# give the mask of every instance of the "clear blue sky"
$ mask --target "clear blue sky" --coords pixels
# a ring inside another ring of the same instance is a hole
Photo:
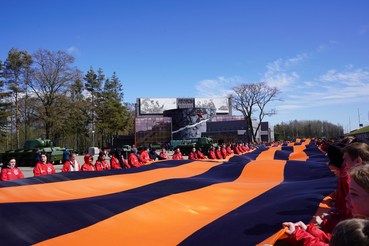
[[[279,114],[264,119],[274,124],[296,120],[326,120],[335,124],[341,124],[345,130],[359,128],[358,109],[361,123],[368,125],[369,105],[369,1],[294,1],[283,0],[245,1],[191,1],[156,0],[108,1],[31,1],[18,1],[2,1],[1,8],[0,60],[4,61],[9,50],[13,47],[33,53],[40,48],[52,51],[64,50],[76,57],[75,65],[85,73],[93,66],[96,72],[100,66],[109,78],[115,70],[123,85],[125,94],[124,101],[133,103],[137,97],[202,97],[227,95],[232,87],[242,83],[265,81],[270,85],[280,87],[284,101],[271,104]]]

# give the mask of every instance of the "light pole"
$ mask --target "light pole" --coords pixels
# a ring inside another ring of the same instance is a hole
[[[91,147],[94,147],[94,135],[95,131],[93,130],[92,129],[93,142],[93,146]]]

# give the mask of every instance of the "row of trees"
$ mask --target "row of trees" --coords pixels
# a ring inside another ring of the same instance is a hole
[[[293,120],[295,121],[283,122],[280,124],[275,125],[274,128],[275,136],[276,140],[290,140],[296,138],[320,138],[324,137],[328,138],[335,138],[344,135],[344,131],[342,126],[333,124],[326,121],[314,120],[305,120],[301,121]]]
[[[20,148],[27,139],[38,137],[50,139],[61,139],[63,145],[68,145],[75,149],[84,149],[92,145],[91,140],[92,131],[95,132],[97,147],[106,147],[107,142],[113,136],[119,134],[129,134],[133,132],[134,109],[132,104],[123,102],[123,86],[115,72],[110,78],[105,76],[103,71],[100,67],[96,73],[92,67],[85,75],[74,64],[75,58],[61,50],[56,52],[40,49],[31,55],[26,51],[21,51],[16,48],[12,48],[4,62],[0,61],[0,146],[1,150],[16,148]]]

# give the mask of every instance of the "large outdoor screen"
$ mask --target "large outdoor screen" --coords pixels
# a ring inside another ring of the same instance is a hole
[[[176,109],[177,107],[177,103],[176,98],[140,98],[140,114],[150,114],[148,115],[155,114],[163,114],[164,110]]]
[[[216,109],[216,113],[229,113],[230,109],[229,103],[229,99],[227,98],[219,98],[215,97],[213,98],[195,98],[195,106],[198,108],[202,107],[203,108],[214,108]]]

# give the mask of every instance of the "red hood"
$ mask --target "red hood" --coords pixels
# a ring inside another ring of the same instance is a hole
[[[90,155],[88,154],[87,153],[84,157],[84,162],[89,164],[89,159]]]

